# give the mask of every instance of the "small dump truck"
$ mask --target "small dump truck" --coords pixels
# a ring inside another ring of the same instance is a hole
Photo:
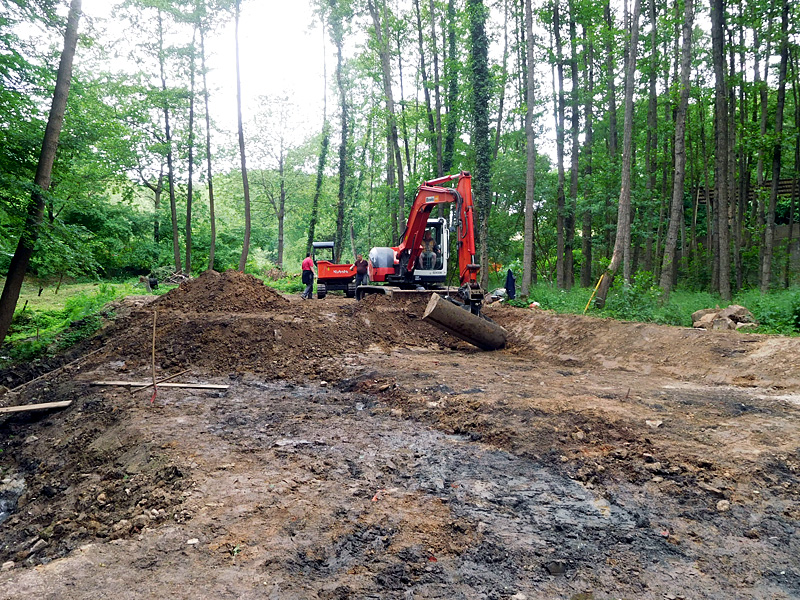
[[[348,298],[355,298],[356,290],[355,282],[356,270],[354,264],[334,264],[334,242],[312,242],[312,257],[317,268],[317,299],[323,299],[329,291],[344,291]]]

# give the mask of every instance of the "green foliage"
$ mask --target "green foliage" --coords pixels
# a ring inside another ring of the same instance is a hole
[[[627,285],[621,277],[616,278],[612,287],[613,293],[609,295],[603,314],[619,319],[649,322],[659,322],[657,315],[657,307],[661,292],[656,283],[654,275],[648,272],[638,272],[633,284]]]
[[[92,292],[83,291],[66,299],[62,309],[32,309],[20,310],[15,313],[0,361],[0,366],[5,362],[29,361],[42,356],[63,350],[93,335],[101,326],[104,318],[113,318],[113,313],[104,310],[105,306],[112,301],[134,292],[133,285],[115,285],[100,283]]]
[[[775,291],[768,294],[762,294],[756,290],[750,290],[739,293],[734,298],[732,303],[744,306],[753,314],[756,321],[759,325],[758,332],[788,335],[800,331],[798,327],[798,315],[800,315],[800,291],[796,288],[785,290]]]

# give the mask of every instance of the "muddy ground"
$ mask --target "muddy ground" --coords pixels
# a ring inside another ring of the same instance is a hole
[[[419,321],[425,303],[370,298],[360,303],[331,295],[321,302],[282,296],[246,275],[207,274],[158,299],[132,298],[116,308],[117,320],[61,361],[78,360],[0,399],[2,405],[73,399],[70,408],[0,418],[0,598],[196,598],[599,599],[800,598],[800,480],[800,340],[731,332],[708,332],[489,306],[486,312],[512,334],[508,349],[483,353]],[[154,311],[156,315],[156,370],[159,377],[190,369],[176,380],[229,385],[227,390],[160,388],[157,393],[91,385],[98,380],[149,381]],[[0,382],[11,388],[37,373],[22,366],[0,375]]]

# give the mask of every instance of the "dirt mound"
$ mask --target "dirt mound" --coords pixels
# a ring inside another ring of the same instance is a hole
[[[800,387],[800,368],[794,359],[800,352],[800,339],[727,331],[711,331],[647,323],[625,322],[588,316],[561,314],[503,306],[488,308],[487,314],[510,332],[509,352],[567,365],[616,369],[648,375],[653,371],[688,380],[704,379],[712,383],[750,386],[759,385],[780,387],[785,389]]]
[[[228,313],[255,312],[269,310],[288,304],[288,300],[253,276],[234,270],[229,270],[223,273],[208,270],[195,279],[183,282],[178,288],[172,290],[157,301],[155,305],[159,310],[164,309],[195,312]]]
[[[158,308],[156,332],[156,365],[162,369],[204,367],[214,373],[252,371],[282,378],[303,378],[310,376],[336,377],[337,358],[343,354],[359,353],[377,347],[385,352],[397,347],[461,347],[463,343],[420,320],[428,298],[392,299],[381,296],[372,296],[360,302],[334,296],[322,301],[291,300],[278,296],[276,301],[270,302],[273,292],[264,286],[254,285],[249,276],[230,271],[225,274],[206,275],[175,290],[153,305]],[[131,367],[149,364],[152,345],[152,310],[132,311],[130,317],[117,323],[109,335],[114,354],[123,358]],[[220,298],[232,298],[230,304],[250,298],[263,301],[261,310],[234,311],[217,309]]]

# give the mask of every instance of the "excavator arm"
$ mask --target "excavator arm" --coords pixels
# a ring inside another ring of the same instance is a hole
[[[413,272],[416,262],[422,251],[422,239],[429,216],[434,207],[441,204],[456,203],[456,211],[458,216],[457,245],[460,285],[474,288],[477,284],[477,274],[480,267],[475,262],[474,210],[471,186],[471,176],[469,172],[463,171],[458,174],[450,175],[425,182],[420,186],[410,210],[406,227],[397,250],[401,263],[409,273]],[[444,187],[440,184],[458,180],[456,188]]]

